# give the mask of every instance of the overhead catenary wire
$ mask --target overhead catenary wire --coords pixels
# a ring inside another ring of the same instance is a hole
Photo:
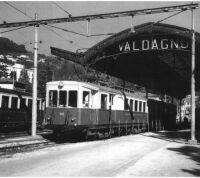
[[[91,37],[84,34],[80,33],[65,29],[62,29],[58,27],[56,27],[52,25],[51,27],[59,29],[70,33],[82,36],[87,37]],[[60,9],[69,15],[69,17],[72,17],[72,14],[71,14],[66,10],[58,5],[55,1],[52,1],[52,3],[58,7]],[[84,27],[79,21],[78,23],[83,29]],[[95,42],[97,41],[92,40]]]
[[[34,20],[34,18],[33,18],[26,13],[17,8],[11,4],[7,2],[4,2],[4,3],[13,8],[19,12],[23,14],[32,20]]]
[[[6,4],[20,13],[21,13],[26,16],[30,19],[35,20],[33,18],[19,9],[7,2],[3,2]],[[18,33],[22,35],[25,40],[26,40],[27,37],[25,37],[25,34],[20,32],[19,30]],[[14,30],[10,30],[12,31],[7,30],[9,31],[5,31],[5,33],[13,31],[16,31]],[[29,27],[29,25],[25,26],[27,25],[23,26],[24,28]],[[6,21],[2,19],[4,21],[2,22],[8,23]],[[15,29],[18,30],[22,28],[20,28],[16,29],[18,28]],[[2,31],[1,33],[3,33]]]
[[[80,48],[82,46],[77,45],[79,44],[74,43],[74,41],[66,39],[65,37],[56,32],[52,29],[47,26],[45,26],[43,25],[44,28],[46,28],[54,33],[62,39],[66,41],[71,44],[75,45],[75,46]]]
[[[14,31],[28,27],[30,26],[26,25],[24,26],[21,27],[23,28],[18,27],[20,28],[11,29],[13,30],[8,30],[0,32],[0,34],[4,34],[5,33]],[[26,40],[25,34],[20,32],[21,31],[17,31],[22,37]],[[4,23],[5,23],[6,25],[7,21],[0,17],[0,20]],[[5,4],[7,4],[11,7],[13,6],[8,3]],[[16,8],[15,10],[19,10],[20,12],[20,10]]]
[[[75,46],[80,48],[82,46],[80,46],[76,44],[71,40],[69,40],[65,38],[59,34],[54,31],[54,30],[49,28],[43,25],[41,25],[45,27],[43,28],[45,28],[49,30],[58,36],[71,44],[75,45]],[[7,2],[3,2],[13,8],[17,11],[21,13],[27,17],[32,20],[36,20],[35,19],[31,17],[31,16],[26,13],[25,13],[19,9]]]
[[[153,23],[146,26],[147,27],[152,28],[153,26],[154,25],[155,25],[164,21],[170,18],[172,18],[172,17],[177,15],[181,13],[186,11],[187,10],[183,10],[181,11],[180,11],[169,16],[161,19]],[[142,27],[141,26],[141,28],[142,28]]]
[[[69,15],[69,17],[73,17],[71,16],[73,15],[66,10],[60,6],[54,1],[51,2],[58,7],[60,9]],[[82,27],[84,26],[82,24],[78,22],[78,24]]]
[[[171,15],[167,17],[157,21],[158,22],[153,23],[155,24],[159,23],[170,18],[183,12],[185,12],[185,10],[181,10],[183,11],[180,11]]]
[[[87,35],[73,31],[66,29],[58,27],[51,25],[47,25],[47,26],[61,30],[67,32],[71,33],[82,36],[87,37]]]
[[[47,25],[47,26],[61,30],[67,32],[82,36],[87,37],[100,36],[113,35],[116,33],[112,33],[98,34],[88,35],[84,34],[69,30],[64,28],[58,27],[51,25]]]
[[[30,27],[28,26],[21,26],[23,27],[19,27],[12,29],[0,32],[0,34],[6,33],[14,31],[25,28]]]
[[[60,6],[54,1],[50,2],[52,3],[58,7],[60,9],[69,15],[70,18],[72,15],[70,13]]]

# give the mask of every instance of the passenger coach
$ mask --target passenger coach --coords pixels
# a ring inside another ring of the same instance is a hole
[[[94,135],[98,136],[100,134],[116,134],[124,132],[129,133],[135,129],[139,130],[147,128],[147,122],[148,124],[147,115],[148,111],[147,102],[146,98],[141,94],[137,94],[132,92],[122,91],[116,89],[94,84],[74,81],[55,81],[51,82],[48,82],[46,88],[46,109],[45,118],[47,126],[53,129],[55,133],[59,133],[60,134],[73,131],[76,132],[84,133],[87,135]]]
[[[29,129],[30,129],[31,125],[32,109],[32,95],[33,94],[22,91],[15,89],[11,89],[1,88],[0,86],[0,133],[3,132],[8,132],[13,131],[11,132],[18,131],[23,131]],[[38,126],[42,123],[43,117],[44,107],[43,103],[44,101],[41,97],[37,99],[37,104],[38,118],[37,122]]]

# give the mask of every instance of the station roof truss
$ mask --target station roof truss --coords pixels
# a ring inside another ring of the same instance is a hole
[[[65,50],[51,47],[51,52],[52,54],[77,63],[88,66],[105,73],[140,85],[148,88],[153,91],[159,92],[162,94],[167,94],[172,97],[181,98],[190,93],[191,63],[191,45],[192,31],[188,29],[172,25],[161,23],[156,23],[151,22],[136,26],[135,27],[135,33],[131,32],[130,28],[113,35],[92,47],[83,53],[75,53]],[[195,32],[196,46],[195,60],[196,65],[195,72],[196,86],[196,90],[200,90],[200,34]]]

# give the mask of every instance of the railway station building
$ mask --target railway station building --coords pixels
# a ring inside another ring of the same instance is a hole
[[[134,32],[132,32],[130,28],[120,32],[100,42],[83,53],[75,53],[61,49],[51,47],[51,52],[52,54],[79,64],[86,65],[97,70],[108,74],[145,87],[152,91],[158,91],[162,94],[166,94],[173,97],[180,99],[184,98],[186,95],[190,94],[191,58],[191,30],[184,28],[172,25],[161,23],[155,24],[151,22],[139,25],[134,28]],[[196,44],[195,56],[196,60],[195,69],[196,91],[200,90],[200,64],[199,59],[200,55],[199,51],[200,47],[200,34],[195,32]]]

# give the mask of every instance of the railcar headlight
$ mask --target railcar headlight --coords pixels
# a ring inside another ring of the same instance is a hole
[[[77,123],[74,123],[74,127],[77,127]]]
[[[72,117],[71,122],[73,122],[77,119],[75,118],[73,118]]]

